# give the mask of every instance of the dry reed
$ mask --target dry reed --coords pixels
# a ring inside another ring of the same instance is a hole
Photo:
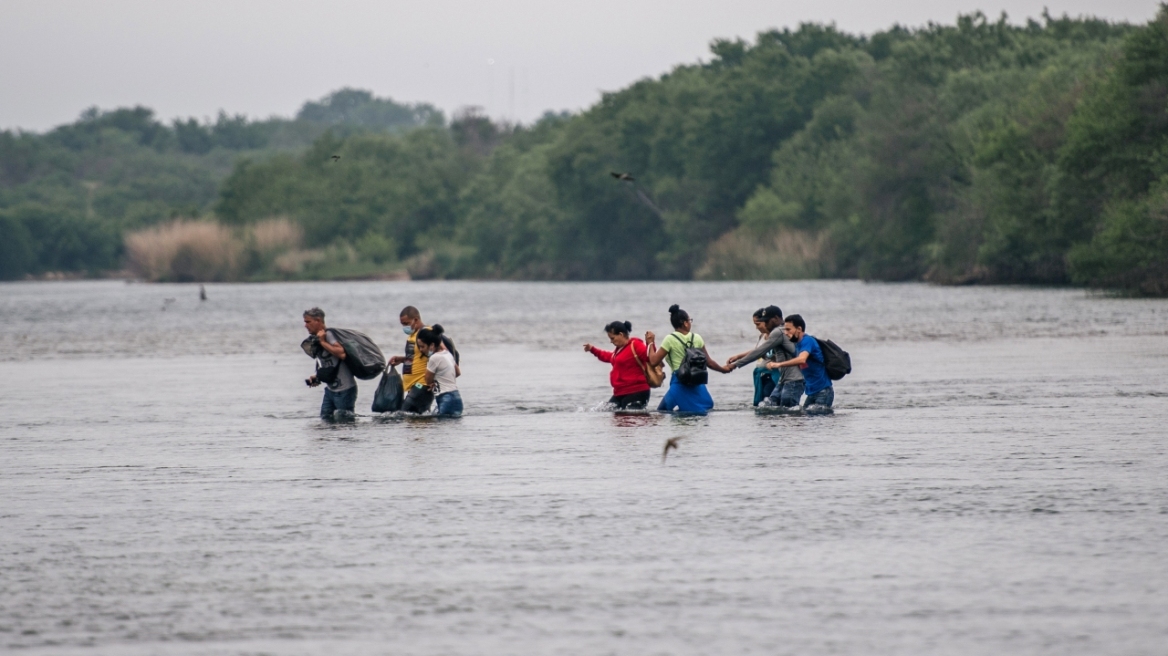
[[[242,245],[229,229],[214,222],[178,220],[171,223],[156,226],[128,234],[124,240],[129,267],[148,281],[219,281],[235,279],[238,275]]]
[[[753,280],[808,279],[822,277],[829,268],[830,250],[827,235],[792,229],[782,229],[768,236],[761,236],[752,231],[740,228],[721,237],[708,248],[706,261],[696,274],[697,279],[712,280],[724,279]]]
[[[251,241],[256,252],[265,259],[300,248],[303,241],[303,231],[301,227],[289,219],[282,217],[276,217],[256,223],[250,230]]]

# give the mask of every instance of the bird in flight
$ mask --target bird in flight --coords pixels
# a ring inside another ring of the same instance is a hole
[[[334,155],[330,157],[334,163],[338,161],[341,157],[340,155]]]
[[[678,446],[678,442],[683,438],[680,436],[668,439],[665,443],[662,458],[662,463],[664,464],[670,449],[677,450]]]
[[[621,173],[615,172],[611,172],[610,175],[618,180],[623,181],[634,181],[635,179],[630,173],[626,172]]]

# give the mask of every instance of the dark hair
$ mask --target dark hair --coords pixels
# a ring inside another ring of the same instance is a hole
[[[622,334],[627,337],[630,333],[632,325],[629,321],[613,321],[605,326],[604,329],[606,333],[615,334]]]
[[[303,317],[317,319],[315,320],[324,321],[325,317],[325,312],[318,307],[314,307],[303,312]]]
[[[420,312],[416,307],[412,306],[407,306],[400,311],[399,317],[407,317],[411,319],[420,319]]]
[[[444,332],[444,328],[439,324],[435,324],[428,328],[424,328],[419,331],[416,340],[432,346],[436,346],[441,345]]]
[[[760,308],[752,313],[752,318],[756,320],[763,319],[765,320],[766,312],[766,308]]]
[[[669,306],[670,318],[673,328],[678,329],[690,318],[687,312],[683,310],[676,304]]]
[[[777,319],[782,320],[783,318],[782,310],[776,305],[770,305],[762,310],[762,317],[765,321],[769,321],[773,319]]]
[[[786,317],[785,322],[793,325],[798,328],[802,331],[806,331],[806,326],[805,322],[801,316],[797,314],[793,314]]]

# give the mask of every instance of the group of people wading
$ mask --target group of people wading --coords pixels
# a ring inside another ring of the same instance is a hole
[[[711,356],[702,337],[693,330],[693,318],[676,304],[669,308],[672,331],[657,347],[655,333],[646,332],[644,341],[631,336],[631,322],[613,321],[603,328],[615,350],[609,351],[584,343],[584,350],[612,366],[610,379],[614,394],[608,402],[619,410],[647,408],[652,388],[661,384],[661,365],[667,365],[672,372],[668,390],[657,407],[657,411],[707,414],[715,403],[707,390],[708,368],[725,374],[754,363],[754,405],[789,409],[798,407],[805,393],[802,408],[809,412],[828,412],[834,403],[834,390],[826,369],[825,356],[817,339],[807,334],[805,321],[798,315],[783,316],[780,308],[773,305],[757,310],[751,318],[760,335],[756,348],[730,357],[723,366]]]
[[[663,384],[665,366],[671,371],[668,389],[657,407],[658,411],[706,415],[715,404],[707,388],[708,370],[726,373],[754,364],[754,405],[788,409],[802,408],[808,412],[830,412],[835,397],[821,342],[807,333],[804,319],[796,314],[784,317],[780,308],[773,305],[757,310],[751,318],[760,335],[755,348],[732,356],[722,365],[711,356],[701,335],[693,331],[693,318],[676,304],[668,308],[673,329],[657,346],[655,333],[646,331],[644,340],[631,336],[632,323],[617,320],[603,327],[614,350],[608,351],[586,343],[583,350],[611,365],[612,407],[618,411],[646,409],[653,389]],[[463,413],[463,403],[456,380],[461,375],[458,350],[439,324],[425,325],[417,308],[407,305],[398,317],[406,339],[404,354],[385,359],[378,347],[359,332],[327,328],[323,311],[315,307],[303,313],[304,325],[310,336],[303,348],[317,360],[317,374],[304,381],[310,386],[326,386],[321,408],[322,419],[333,419],[337,412],[353,414],[357,397],[356,377],[369,378],[382,373],[381,395],[388,380],[396,387],[396,365],[402,365],[399,399],[391,409],[421,415],[435,406],[434,415],[456,417]],[[374,411],[380,411],[375,397]]]
[[[401,310],[399,320],[406,339],[404,354],[391,356],[386,362],[379,362],[376,373],[402,366],[400,406],[393,409],[415,414],[428,413],[433,404],[437,416],[457,417],[463,413],[463,404],[456,380],[461,375],[459,352],[440,324],[425,325],[417,308],[409,305]],[[317,360],[317,373],[305,381],[310,387],[325,386],[320,415],[322,419],[333,420],[338,412],[352,414],[357,400],[357,388],[349,357],[336,331],[325,326],[325,312],[318,308],[313,308],[303,313],[305,328],[314,339],[312,353]],[[321,370],[329,370],[328,380],[321,380]],[[369,342],[380,358],[380,351]],[[369,339],[356,333],[360,338]]]

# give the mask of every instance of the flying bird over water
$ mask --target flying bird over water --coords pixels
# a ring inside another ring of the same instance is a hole
[[[621,173],[615,172],[611,172],[610,175],[618,180],[623,181],[634,181],[635,179],[630,173],[626,172]]]
[[[664,464],[670,449],[677,450],[678,446],[678,442],[683,438],[680,436],[674,437],[667,440],[664,446],[662,458],[662,463]]]
[[[338,161],[338,160],[342,157],[338,155],[335,155],[331,156],[331,158],[334,163]]]

